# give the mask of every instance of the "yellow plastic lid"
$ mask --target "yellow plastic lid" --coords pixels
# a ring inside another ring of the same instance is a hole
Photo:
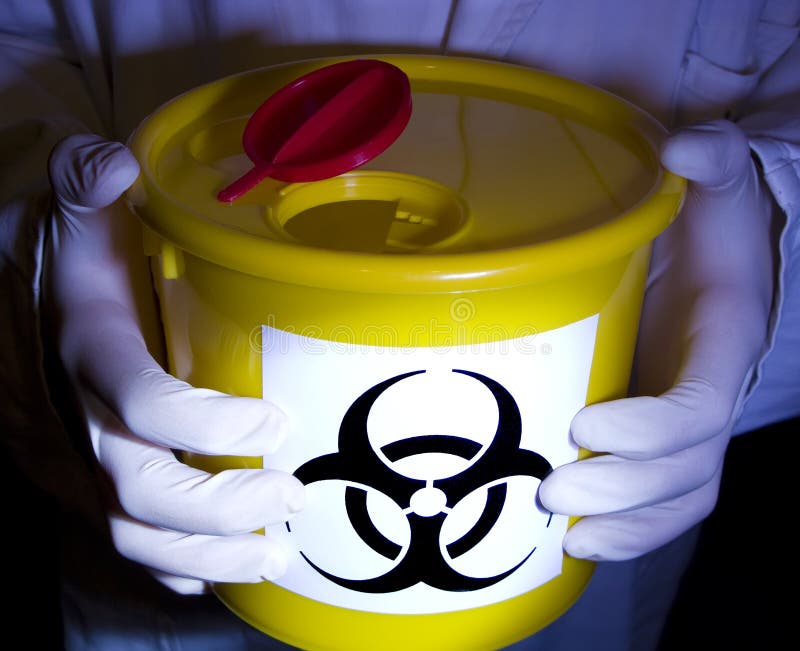
[[[353,172],[322,181],[289,184],[269,178],[230,205],[217,200],[217,192],[252,166],[242,149],[241,136],[250,115],[269,95],[299,76],[342,59],[315,60],[250,71],[194,89],[165,104],[140,125],[129,142],[142,167],[143,199],[135,208],[148,227],[186,252],[231,269],[284,282],[347,290],[394,292],[448,292],[526,284],[594,266],[629,253],[654,238],[674,219],[683,197],[686,182],[660,168],[657,153],[665,131],[655,119],[629,103],[599,89],[521,66],[460,58],[404,55],[375,57],[400,67],[411,79],[413,109],[407,128],[386,151]]]

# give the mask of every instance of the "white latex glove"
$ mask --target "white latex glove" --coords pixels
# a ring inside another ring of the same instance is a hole
[[[564,540],[565,552],[575,557],[597,560],[626,560],[664,545],[706,517],[715,507],[724,455],[749,377],[765,342],[772,295],[773,257],[770,239],[771,202],[751,159],[746,137],[734,123],[719,120],[675,131],[665,142],[660,158],[665,167],[690,180],[686,202],[677,220],[656,240],[644,306],[635,369],[638,396],[585,407],[574,417],[571,432],[576,443],[592,451],[610,453],[560,467],[544,480],[540,493],[543,504],[554,512],[585,516],[569,530]]]
[[[284,521],[304,505],[304,487],[289,473],[261,469],[231,470],[212,475],[180,463],[170,448],[214,455],[264,455],[276,450],[286,431],[285,415],[275,406],[260,399],[228,396],[212,390],[194,388],[164,372],[151,353],[161,356],[159,332],[147,261],[142,252],[140,225],[119,198],[138,176],[139,166],[127,147],[92,135],[77,135],[62,141],[53,151],[49,166],[55,201],[51,245],[48,252],[45,289],[48,307],[55,322],[58,348],[66,370],[83,405],[95,455],[114,486],[120,509],[109,513],[110,531],[117,550],[126,557],[148,567],[158,579],[179,593],[202,592],[206,582],[256,582],[277,578],[286,568],[286,554],[276,542],[252,532],[268,524]]]

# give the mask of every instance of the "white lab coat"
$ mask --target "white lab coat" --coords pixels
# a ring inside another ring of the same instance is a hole
[[[769,335],[736,433],[800,414],[800,108],[800,0],[402,0],[61,0],[6,0],[0,7],[0,273],[12,310],[0,316],[0,361],[4,424],[14,438],[10,446],[36,482],[88,513],[94,509],[92,481],[58,417],[60,395],[49,394],[42,366],[44,337],[39,326],[39,277],[47,197],[46,162],[51,145],[68,133],[89,130],[123,141],[138,122],[161,103],[192,86],[245,69],[320,55],[411,51],[503,59],[554,72],[608,89],[647,109],[669,127],[711,117],[734,118],[744,127],[785,222],[776,238],[779,262],[777,290]],[[585,597],[561,620],[519,649],[652,649],[679,575],[691,552],[690,536],[636,561],[601,566]]]

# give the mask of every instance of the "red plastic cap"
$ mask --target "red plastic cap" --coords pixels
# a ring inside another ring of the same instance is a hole
[[[407,75],[394,65],[375,59],[358,59],[323,67],[295,80],[272,95],[253,113],[243,132],[243,148],[255,167],[219,193],[218,200],[232,202],[267,177],[289,182],[307,182],[333,177],[359,167],[388,148],[404,130],[410,117],[412,107],[410,85]]]

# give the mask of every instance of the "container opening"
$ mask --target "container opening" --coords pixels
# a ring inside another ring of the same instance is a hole
[[[280,191],[277,202],[268,208],[267,215],[273,229],[278,229],[300,243],[321,248],[359,252],[380,253],[424,251],[441,247],[463,232],[467,221],[467,208],[462,199],[448,188],[426,179],[390,172],[360,171],[318,182],[288,185]]]
[[[305,210],[290,218],[282,227],[287,233],[304,244],[338,250],[369,252],[389,252],[429,247],[440,242],[446,234],[440,226],[440,222],[447,217],[427,210],[420,214],[403,209],[398,201],[366,200],[352,200],[322,204]]]

